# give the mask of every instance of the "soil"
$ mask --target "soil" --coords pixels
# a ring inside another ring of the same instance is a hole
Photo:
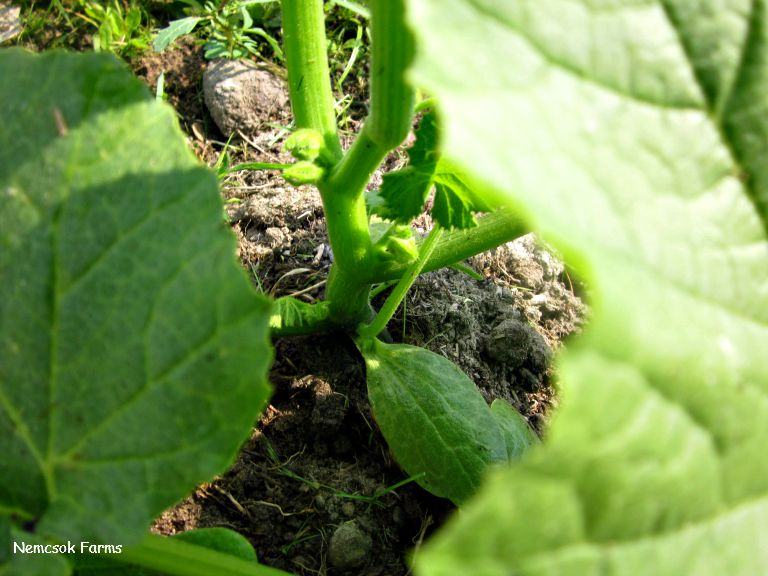
[[[409,574],[407,559],[454,510],[450,502],[432,496],[407,478],[392,457],[374,422],[366,393],[364,365],[353,343],[345,334],[328,334],[277,340],[275,360],[270,375],[275,395],[231,469],[158,518],[152,530],[167,535],[197,527],[223,526],[237,530],[252,542],[261,562],[296,574],[402,576]],[[546,422],[556,404],[556,388],[549,366],[553,353],[567,336],[579,331],[586,312],[566,269],[552,252],[528,236],[469,261],[482,281],[452,268],[420,276],[388,330],[394,340],[425,346],[453,360],[470,376],[488,401],[501,397],[515,405],[540,435],[546,434]],[[257,288],[273,296],[292,295],[310,302],[322,297],[331,258],[319,196],[311,187],[292,188],[270,171],[231,174],[222,182],[227,215],[238,240],[238,256]],[[204,61],[200,47],[191,41],[183,41],[163,54],[150,54],[133,62],[132,68],[154,91],[159,73],[164,72],[166,98],[176,109],[194,151],[202,161],[214,166],[226,147],[204,104],[202,85]],[[286,131],[267,117],[265,131],[236,139],[225,149],[229,162],[288,162],[279,145]],[[402,164],[402,153],[394,153],[384,168]]]

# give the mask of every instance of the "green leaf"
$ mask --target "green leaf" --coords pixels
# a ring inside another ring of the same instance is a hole
[[[51,545],[43,539],[33,534],[19,530],[11,529],[10,536],[10,541],[3,540],[1,545],[9,549],[0,556],[0,576],[69,576],[72,572],[65,554],[56,552],[49,548],[50,553],[40,552],[31,552],[23,553],[13,548],[13,543],[20,547]]]
[[[177,534],[173,537],[183,541],[198,545],[239,558],[246,560],[257,561],[256,553],[250,542],[241,534],[230,529],[218,527],[200,528]]]
[[[298,161],[287,168],[283,170],[282,174],[286,181],[296,186],[307,184],[313,184],[318,182],[324,176],[325,172],[324,168],[310,161]]]
[[[377,255],[384,260],[393,260],[397,262],[407,264],[415,260],[418,256],[419,252],[415,237],[410,226],[394,224],[382,220],[374,214],[369,220],[370,237]]]
[[[10,517],[5,515],[0,515],[0,567],[10,560],[11,556],[11,524]]]
[[[472,381],[452,362],[426,349],[402,344],[392,345],[375,340],[360,347],[366,363],[368,391],[374,417],[397,460],[409,476],[416,477],[419,484],[434,494],[461,503],[476,491],[489,464],[506,460],[506,450],[501,431],[482,396]]]
[[[492,403],[490,408],[492,413],[502,432],[507,452],[508,459],[511,461],[518,459],[532,446],[538,443],[539,439],[527,423],[521,414],[511,405],[502,399],[495,399]]]
[[[254,548],[246,538],[233,530],[219,527],[199,528],[179,533],[169,538],[179,540],[248,561],[256,563],[257,559]],[[76,554],[73,558],[77,576],[162,576],[167,573],[130,565],[115,559],[108,554]]]
[[[324,147],[324,142],[322,134],[315,130],[306,128],[300,129],[292,133],[284,142],[283,149],[289,151],[297,159],[311,162],[316,160],[320,156],[321,152]]]
[[[185,35],[191,33],[202,18],[193,16],[171,21],[167,27],[160,30],[152,43],[153,50],[156,52],[162,52],[176,40],[180,37]]]
[[[52,53],[40,56],[13,49],[0,53],[2,124],[0,135],[0,441],[0,512],[34,523],[36,535],[64,540],[130,544],[141,538],[152,517],[184,496],[196,484],[226,469],[270,394],[265,375],[271,355],[267,331],[269,304],[254,293],[234,258],[234,239],[220,221],[222,208],[214,174],[197,166],[170,108],[153,100],[146,89],[111,56]]]
[[[518,574],[749,575],[764,572],[768,551],[762,540],[768,517],[768,460],[763,457],[768,435],[768,247],[766,236],[768,121],[766,69],[767,3],[729,0],[719,2],[611,0],[585,1],[410,0],[410,17],[417,35],[417,59],[410,77],[439,101],[443,151],[505,199],[525,208],[537,230],[564,253],[590,285],[593,312],[588,330],[559,360],[562,405],[543,444],[511,470],[499,474],[417,558],[417,575],[430,576],[468,572],[477,575]]]
[[[387,219],[406,224],[419,215],[434,184],[436,189],[434,206],[432,210],[432,217],[444,228],[468,228],[477,224],[472,212],[487,211],[492,208],[489,202],[472,189],[479,184],[470,182],[467,174],[451,161],[441,157],[437,151],[438,145],[438,136],[435,113],[426,113],[422,119],[416,131],[416,143],[408,150],[409,164],[406,168],[385,174],[381,188],[373,205],[376,213]]]
[[[404,224],[408,223],[419,215],[422,211],[432,185],[432,178],[431,173],[425,173],[418,171],[414,166],[409,166],[401,170],[385,174],[382,181],[382,186],[378,193],[377,198],[383,200],[383,206],[376,208],[376,213],[387,219]]]
[[[478,192],[483,190],[482,186],[476,181],[472,182],[468,174],[455,163],[445,158],[441,158],[437,165],[433,178],[435,189],[434,205],[431,212],[432,218],[445,228],[454,228],[465,229],[477,225],[473,212],[486,212],[493,209],[492,204]]]
[[[270,327],[274,335],[283,336],[308,333],[313,331],[317,331],[326,326],[329,320],[329,309],[325,302],[310,304],[292,297],[286,296],[275,300],[272,314],[270,318]]]
[[[408,149],[409,164],[406,168],[385,174],[383,178],[382,185],[377,195],[377,200],[383,202],[383,206],[377,208],[377,213],[384,218],[404,224],[408,223],[422,212],[424,204],[432,186],[432,178],[436,168],[438,158],[436,154],[437,142],[437,128],[434,114],[425,114],[415,132],[416,139],[413,146]]]

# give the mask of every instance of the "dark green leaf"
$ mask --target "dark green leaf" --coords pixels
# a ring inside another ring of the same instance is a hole
[[[377,200],[383,201],[383,206],[376,207],[376,213],[395,222],[408,223],[421,213],[430,191],[434,184],[436,190],[432,215],[436,222],[446,229],[457,228],[463,229],[477,225],[473,213],[492,209],[492,205],[483,195],[475,192],[484,188],[477,182],[471,182],[467,174],[454,163],[440,156],[438,152],[438,138],[435,113],[431,112],[424,115],[416,131],[416,143],[408,150],[409,164],[406,168],[385,174],[381,188],[377,195]]]
[[[214,527],[194,529],[171,536],[172,539],[180,540],[245,560],[255,562],[257,561],[255,550],[248,540],[240,534],[228,528]],[[128,565],[118,561],[108,555],[84,554],[77,554],[71,558],[75,566],[76,576],[164,576],[164,572]]]
[[[272,315],[270,321],[270,327],[273,332],[282,336],[294,334],[304,334],[319,329],[329,321],[329,311],[325,302],[310,304],[288,296],[275,299]]]
[[[11,559],[11,526],[10,517],[5,515],[0,515],[0,568]]]
[[[384,205],[376,211],[381,217],[400,223],[406,224],[418,216],[423,211],[423,207],[432,186],[432,174],[418,171],[415,167],[410,166],[401,170],[384,174],[381,188],[377,196],[384,200]]]
[[[485,401],[473,382],[452,362],[426,349],[405,345],[388,345],[375,340],[360,347],[366,362],[368,390],[374,416],[395,457],[409,476],[414,476],[421,485],[434,494],[461,503],[476,491],[489,464],[506,460],[507,453],[501,431]]]
[[[507,451],[508,460],[513,461],[521,457],[528,449],[539,441],[537,436],[531,429],[521,414],[512,406],[507,402],[501,399],[497,399],[492,402],[490,409],[492,414],[499,425],[503,435]]]
[[[9,545],[7,561],[0,557],[0,576],[69,576],[72,570],[65,553],[23,552],[13,548],[13,543],[20,547],[49,545],[51,544],[33,534],[19,530],[11,529],[9,542],[3,541],[1,546]]]
[[[435,189],[434,205],[431,212],[433,219],[445,228],[455,228],[464,229],[472,227],[477,224],[473,213],[489,211],[494,208],[489,201],[476,191],[484,189],[478,182],[471,182],[469,175],[456,164],[442,157],[436,168],[433,178]]]
[[[437,127],[435,118],[433,113],[427,113],[422,118],[415,132],[416,139],[413,146],[408,149],[409,165],[403,169],[385,174],[378,196],[383,200],[384,204],[377,212],[381,216],[390,220],[406,224],[421,213],[425,202],[432,186],[432,180],[437,164]]]
[[[36,534],[66,540],[129,544],[138,540],[154,516],[184,496],[195,484],[220,472],[230,463],[269,394],[266,373],[271,354],[267,335],[269,303],[254,294],[234,258],[234,239],[220,221],[222,208],[214,174],[199,167],[186,145],[172,110],[159,102],[112,57],[55,53],[40,56],[17,50],[0,52],[2,127],[0,134],[0,449],[0,509],[36,521]]]

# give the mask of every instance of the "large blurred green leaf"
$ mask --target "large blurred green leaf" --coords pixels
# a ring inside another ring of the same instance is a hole
[[[7,537],[19,548],[14,548],[6,542],[1,542],[3,547],[8,546],[8,558],[0,557],[0,576],[71,576],[72,568],[68,562],[66,553],[60,551],[67,550],[67,544],[61,544],[54,550],[44,539],[25,531],[13,529]],[[48,544],[50,553],[40,552],[30,552],[36,545],[43,551]]]
[[[267,335],[269,305],[253,292],[234,259],[234,240],[222,222],[215,176],[200,167],[188,149],[171,109],[152,100],[145,88],[111,57],[55,53],[39,56],[14,49],[0,53],[0,96],[2,120],[0,134],[0,454],[0,512],[34,524],[37,536],[128,545],[136,542],[155,515],[184,496],[195,484],[220,472],[230,463],[269,395],[266,372],[271,356]]]
[[[483,493],[417,558],[417,573],[427,576],[447,574],[733,574],[747,576],[764,572],[768,562],[768,460],[764,456],[768,433],[768,249],[765,232],[768,200],[768,127],[767,4],[745,0],[569,0],[410,0],[410,9],[419,48],[412,79],[438,98],[446,154],[525,209],[540,232],[562,249],[591,285],[593,316],[589,331],[559,360],[563,401],[544,446],[517,466],[490,480]]]

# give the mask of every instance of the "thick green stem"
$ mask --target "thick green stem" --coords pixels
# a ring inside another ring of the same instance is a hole
[[[405,79],[405,73],[413,58],[414,52],[414,41],[412,35],[405,25],[405,11],[404,0],[370,0],[372,41],[370,85],[371,83],[370,114],[367,123],[372,139],[380,145],[391,149],[399,145],[406,137],[411,127],[414,102],[414,91]]]
[[[370,318],[370,306],[368,300],[373,270],[375,264],[364,198],[365,188],[371,176],[390,150],[399,144],[407,135],[413,114],[413,90],[406,84],[404,74],[413,54],[413,40],[404,23],[404,0],[371,0],[373,36],[371,86],[371,112],[361,132],[346,155],[342,155],[337,134],[327,61],[322,0],[282,0],[285,49],[292,103],[297,126],[321,131],[334,164],[329,173],[318,185],[324,205],[328,233],[335,259],[328,281],[326,293],[331,321],[341,326],[354,326]]]
[[[388,152],[388,148],[380,146],[372,140],[365,125],[352,146],[328,177],[318,184],[323,201],[329,238],[334,254],[335,262],[328,280],[326,294],[332,318],[342,325],[354,325],[369,318],[368,296],[370,285],[365,278],[371,275],[374,263],[372,242],[370,236],[364,196],[365,188],[371,176]]]
[[[287,65],[292,108],[297,127],[314,129],[322,134],[328,151],[337,160],[341,158],[342,153],[337,130],[327,56],[323,4],[323,0],[281,0],[285,57]]]
[[[422,271],[424,266],[429,259],[443,231],[439,227],[435,226],[420,247],[419,257],[409,267],[385,302],[381,309],[371,324],[360,329],[359,334],[360,339],[373,338],[383,331],[401,303],[407,292],[417,277]]]
[[[354,273],[341,268],[338,264],[334,264],[330,271],[326,288],[326,299],[328,303],[330,315],[330,321],[338,327],[343,328],[351,328],[362,322],[370,321],[373,315],[369,300],[370,290],[371,285],[360,281],[359,277]]]
[[[174,576],[209,576],[213,574],[226,574],[230,576],[291,576],[289,573],[242,559],[183,541],[149,534],[141,544],[124,549],[120,555],[111,556],[115,559],[132,565],[139,566]]]
[[[444,233],[423,268],[423,272],[434,270],[447,266],[496,247],[519,237],[530,231],[520,214],[508,208],[502,208],[480,218],[476,227],[464,230],[452,230]],[[368,281],[376,283],[398,278],[402,276],[408,268],[408,265],[394,263],[387,267],[377,266]]]

